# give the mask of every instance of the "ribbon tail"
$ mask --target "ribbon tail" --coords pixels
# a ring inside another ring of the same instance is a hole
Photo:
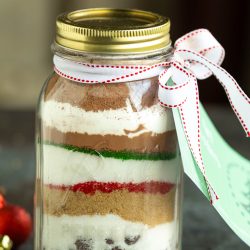
[[[193,76],[191,76],[191,81],[189,85],[189,91],[187,99],[185,103],[179,107],[180,114],[185,135],[190,149],[192,153],[193,157],[197,164],[205,180],[211,204],[218,199],[217,195],[210,184],[207,178],[204,164],[201,151],[200,136],[200,117],[199,98],[198,87],[196,78]]]
[[[211,64],[210,69],[221,84],[225,90],[226,93],[232,108],[246,133],[247,137],[250,137],[250,100],[240,87],[234,78],[225,70],[219,66]]]
[[[185,60],[197,62],[203,65],[209,69],[215,76],[223,87],[228,97],[230,103],[237,117],[246,133],[247,137],[250,137],[250,100],[240,87],[234,78],[225,70],[218,65],[209,60],[203,56],[195,52],[187,50],[178,50],[178,54],[181,54],[181,57]]]
[[[201,152],[200,137],[200,120],[199,99],[199,95],[197,81],[195,77],[192,73],[188,72],[177,63],[172,62],[171,68],[166,69],[159,78],[159,90],[158,95],[160,103],[164,106],[171,108],[178,108],[181,120],[182,126],[179,126],[179,119],[175,121],[180,129],[183,130],[191,153],[205,181],[205,188],[207,192],[207,196],[210,200],[211,203],[218,198],[210,184],[206,176],[205,167],[203,161]],[[185,169],[185,162],[183,162],[184,166]],[[174,85],[170,83],[175,83]]]

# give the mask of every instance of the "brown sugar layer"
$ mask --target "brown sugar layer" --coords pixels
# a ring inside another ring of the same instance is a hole
[[[128,221],[143,223],[152,227],[164,223],[170,222],[174,220],[174,206],[176,190],[174,188],[169,192],[165,194],[135,193],[125,190],[119,191],[117,190],[110,193],[104,193],[97,191],[94,195],[90,195],[79,192],[75,192],[68,190],[61,190],[55,189],[45,186],[44,189],[44,207],[45,213],[56,216],[68,215],[72,216],[93,215],[103,215],[112,214],[117,215]]]
[[[95,85],[78,83],[61,77],[55,73],[48,83],[45,92],[44,101],[52,100],[64,103],[68,103],[72,105],[83,109],[86,111],[101,111],[105,110],[114,109],[112,110],[123,108],[127,106],[127,102],[129,99],[129,102],[134,111],[138,110],[138,103],[140,103],[142,109],[144,107],[149,107],[153,105],[158,102],[157,94],[158,86],[158,81],[156,77],[151,79],[148,86],[146,92],[142,85],[142,81],[131,82],[125,83],[93,84]],[[133,96],[130,92],[131,88],[137,94]]]
[[[154,134],[150,132],[147,132],[135,137],[131,138],[126,136],[108,135],[90,135],[86,133],[82,134],[75,132],[67,132],[65,133],[61,132],[55,128],[49,127],[44,127],[43,132],[43,140],[51,143],[56,144],[69,145],[81,148],[87,148],[95,150],[99,150],[122,151],[145,153],[163,152],[174,153],[176,152],[177,144],[177,138],[175,130],[169,131],[159,134]]]

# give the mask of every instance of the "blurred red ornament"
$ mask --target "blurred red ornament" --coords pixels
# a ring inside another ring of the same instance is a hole
[[[4,197],[0,192],[0,209],[4,207],[6,204],[6,202]]]
[[[8,235],[12,240],[14,244],[14,246],[17,246],[21,244],[28,239],[32,229],[32,221],[30,215],[22,208],[21,207],[9,204],[3,203],[4,204],[2,208],[0,210],[0,235]]]

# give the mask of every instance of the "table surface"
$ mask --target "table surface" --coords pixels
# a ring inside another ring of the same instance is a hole
[[[34,124],[35,116],[33,111],[8,111],[0,110],[0,186],[4,186],[8,200],[24,207],[32,214],[33,206],[34,179],[35,169],[34,134]],[[185,180],[184,195],[183,228],[183,250],[245,250],[249,249],[231,230],[225,223],[197,188],[193,184],[186,176]],[[214,106],[210,106],[206,108],[219,130],[229,143],[246,157],[250,159],[249,141],[245,138],[244,133],[239,124],[232,111],[228,108]],[[32,250],[32,236],[29,241],[18,250]]]

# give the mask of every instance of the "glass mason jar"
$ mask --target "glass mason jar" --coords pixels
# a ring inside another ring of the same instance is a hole
[[[37,156],[36,204],[35,205],[36,217],[35,250],[166,250],[181,249],[181,219],[182,177],[183,173],[172,111],[160,105],[157,96],[159,71],[152,74],[142,74],[133,80],[128,81],[122,79],[108,83],[90,84],[56,70],[46,82],[41,94],[37,112],[37,131],[36,136]],[[104,65],[121,66],[125,68],[129,65],[134,68],[153,65],[169,60],[172,55],[169,33],[169,20],[154,13],[134,10],[88,9],[62,15],[57,18],[57,33],[55,42],[52,48],[57,60],[65,60],[64,66],[66,70],[75,70],[82,78],[95,77],[99,80],[103,74],[89,71],[84,72],[80,65]]]

